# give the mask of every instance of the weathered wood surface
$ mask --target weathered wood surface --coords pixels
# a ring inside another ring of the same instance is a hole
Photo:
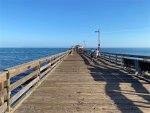
[[[143,81],[137,79],[133,76],[128,74],[123,71],[118,67],[114,65],[111,65],[107,62],[103,62],[103,60],[98,62],[93,63],[88,59],[84,57],[83,58],[74,52],[73,55],[68,56],[52,73],[50,73],[46,80],[31,94],[15,112],[16,113],[150,113],[150,85]]]
[[[6,102],[4,103],[0,106],[0,113],[4,113],[6,111],[7,107],[7,103]]]

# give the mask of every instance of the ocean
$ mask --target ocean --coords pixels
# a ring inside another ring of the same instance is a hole
[[[1,71],[7,68],[18,65],[24,63],[41,58],[56,54],[62,52],[66,51],[69,48],[0,48],[0,71]],[[150,56],[150,48],[102,48],[101,51],[103,52],[120,53],[126,54],[141,55]]]
[[[137,55],[150,56],[150,48],[102,48],[101,51],[104,52],[116,53],[127,54]]]
[[[31,61],[45,57],[59,53],[68,50],[68,48],[0,48],[0,71],[1,71],[7,68],[15,66],[21,64],[26,63],[30,61]]]

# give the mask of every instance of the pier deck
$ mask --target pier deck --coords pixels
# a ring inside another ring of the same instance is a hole
[[[73,54],[66,57],[62,63],[57,66],[53,72],[49,73],[48,77],[44,80],[40,86],[27,98],[15,112],[16,113],[144,113],[150,113],[150,89],[149,84],[143,81],[137,79],[133,76],[126,73],[117,66],[111,64],[107,62],[103,62],[103,60],[96,62],[92,62],[84,56],[80,56],[75,51]]]

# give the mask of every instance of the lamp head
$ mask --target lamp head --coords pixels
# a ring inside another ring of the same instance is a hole
[[[98,31],[94,31],[96,32],[100,32],[99,29]]]

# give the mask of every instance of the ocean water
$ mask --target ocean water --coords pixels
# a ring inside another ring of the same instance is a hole
[[[150,56],[150,48],[102,48],[101,51],[104,52],[117,53],[126,54],[137,55]]]
[[[62,52],[66,51],[68,49],[66,48],[0,48],[0,71],[1,71],[7,68],[18,65],[24,63],[41,58],[56,54]],[[102,48],[101,51],[106,52],[117,53],[130,54],[137,55],[141,55],[150,56],[150,48]]]
[[[68,50],[67,48],[0,48],[0,71],[1,71],[7,68],[18,65],[24,63],[35,60],[41,58],[56,54]]]

